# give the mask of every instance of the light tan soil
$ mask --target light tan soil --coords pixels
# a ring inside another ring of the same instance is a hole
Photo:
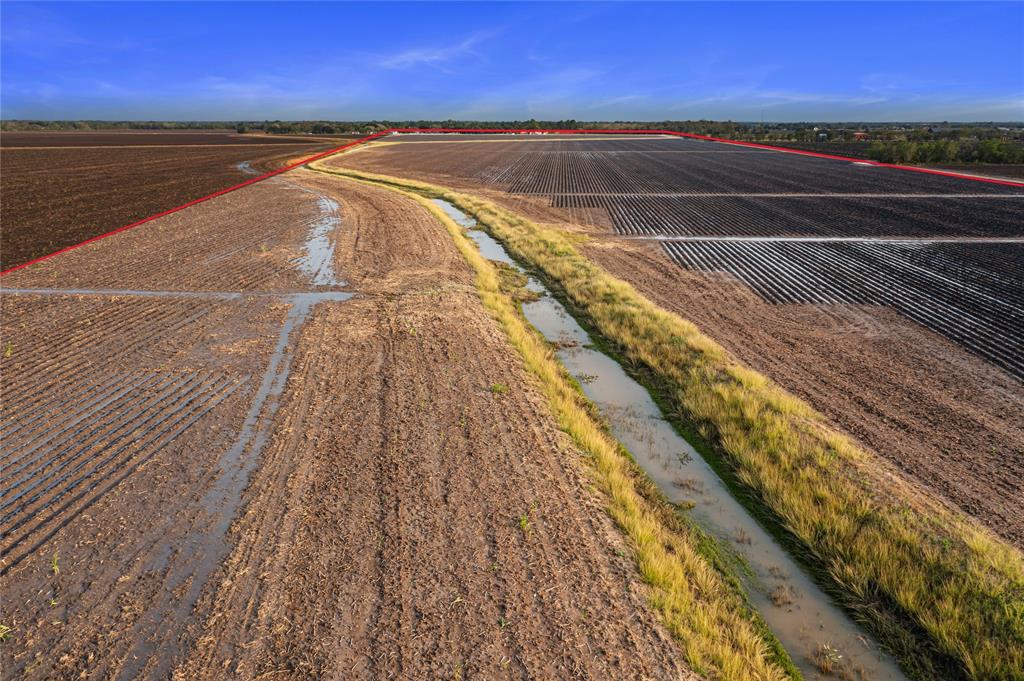
[[[34,530],[40,510],[25,508],[27,534],[4,536],[3,624],[15,627],[0,650],[5,674],[35,678],[567,678],[692,678],[675,643],[644,604],[645,590],[619,535],[587,482],[585,465],[560,431],[500,331],[477,300],[471,273],[442,228],[421,206],[382,190],[299,172],[231,194],[3,278],[4,288],[132,289],[72,296],[5,292],[3,347],[3,424],[65,432],[96,421],[95,414],[74,423],[93,391],[140,380],[220,378],[235,390],[159,449],[140,442],[94,476],[98,484],[83,497]],[[226,452],[237,442],[291,305],[288,292],[317,290],[291,264],[316,213],[318,192],[341,203],[335,266],[358,296],[345,302],[321,302],[289,337],[282,362],[291,369],[281,396],[268,398],[252,426],[267,437],[262,451],[247,445],[236,461]],[[134,429],[132,401],[118,406],[82,460],[94,463],[117,428]],[[27,412],[7,406],[20,399],[42,402],[45,420],[25,423]],[[197,297],[141,297],[138,290],[206,293]],[[171,395],[168,411],[200,403]],[[27,437],[13,442],[15,453],[40,442]]]

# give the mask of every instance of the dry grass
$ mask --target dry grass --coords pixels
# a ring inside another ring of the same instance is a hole
[[[528,371],[537,378],[560,426],[586,455],[595,481],[607,499],[609,513],[633,545],[639,570],[650,587],[650,601],[671,632],[677,637],[692,669],[713,678],[768,681],[788,678],[788,674],[757,625],[753,623],[744,600],[700,553],[694,543],[680,527],[668,527],[664,510],[640,492],[636,468],[623,449],[592,416],[594,411],[555,357],[550,346],[524,321],[514,296],[504,289],[498,269],[481,255],[474,244],[464,234],[462,228],[436,206],[418,194],[401,191],[429,209],[448,230],[461,253],[476,271],[476,286],[483,304],[501,325],[512,346],[519,352]],[[525,533],[530,525],[525,513],[519,520]]]
[[[953,674],[975,679],[1024,679],[1024,556],[961,514],[948,510],[888,474],[879,460],[830,427],[819,414],[760,374],[744,367],[691,323],[661,309],[583,257],[574,247],[574,237],[536,224],[482,199],[421,183],[341,169],[322,169],[446,200],[473,217],[517,257],[541,270],[630,365],[648,373],[659,384],[674,413],[692,425],[707,441],[742,486],[747,488],[822,574],[827,575],[846,606],[868,622],[916,678],[932,678]],[[692,578],[686,571],[669,569],[661,561],[676,557],[662,547],[640,565],[651,580],[688,596],[660,604],[661,609],[689,623],[680,638],[702,640],[705,632],[686,610],[694,607],[691,584],[676,584]],[[640,544],[658,543],[648,527],[633,526],[644,514],[623,500],[617,502],[616,518]],[[578,435],[588,451],[605,446],[585,432]],[[610,488],[629,486],[608,469]]]

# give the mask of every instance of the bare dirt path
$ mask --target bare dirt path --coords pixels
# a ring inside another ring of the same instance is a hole
[[[557,428],[500,332],[479,304],[468,269],[443,230],[421,207],[381,190],[298,172],[236,192],[3,278],[2,364],[4,449],[3,624],[14,627],[0,651],[4,672],[29,678],[228,678],[497,677],[690,678],[680,652],[644,604],[643,588],[618,534],[587,484],[578,456]],[[314,285],[299,263],[309,261],[311,236],[333,212],[342,220],[333,232],[334,272],[348,282]]]

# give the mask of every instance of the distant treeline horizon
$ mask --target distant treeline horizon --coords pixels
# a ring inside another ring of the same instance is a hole
[[[931,127],[937,126],[954,129],[973,128],[1024,128],[1024,121],[987,121],[965,122],[933,121],[899,121],[877,122],[853,121],[809,121],[763,122],[703,119],[692,120],[626,121],[539,120],[535,119],[502,121],[492,120],[371,120],[359,121],[309,120],[198,120],[176,121],[144,120],[70,119],[2,119],[0,123],[0,130],[7,131],[29,130],[91,130],[124,129],[154,130],[199,129],[213,130],[232,129],[243,126],[253,130],[300,132],[315,134],[346,132],[370,132],[392,128],[542,129],[626,129],[649,130],[661,129],[688,132],[693,128],[712,127],[716,129],[838,128],[867,130],[884,128]]]
[[[288,135],[340,135],[369,134],[393,128],[459,128],[466,129],[569,130],[592,129],[661,130],[690,133],[728,139],[788,144],[795,147],[839,153],[891,163],[983,163],[1024,164],[1024,122],[800,122],[782,123],[700,120],[672,121],[594,121],[529,119],[508,121],[424,120],[333,121],[319,120],[293,121],[268,120],[258,121],[120,121],[96,120],[0,120],[0,131],[8,131],[211,130],[232,130],[236,132]]]

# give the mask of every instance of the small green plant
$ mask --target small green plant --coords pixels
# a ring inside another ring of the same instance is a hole
[[[261,243],[259,247],[259,253],[263,255],[265,255],[269,253],[269,249],[267,245],[265,243]]]
[[[13,354],[14,349],[13,347],[13,343],[9,341],[6,345],[3,354],[4,358],[10,358]]]
[[[494,394],[506,394],[509,392],[509,388],[506,384],[500,383],[493,383],[490,387],[490,392]]]
[[[502,631],[503,630],[507,627],[509,623],[507,619],[503,616],[499,618],[499,627]]]
[[[0,624],[0,642],[5,642],[13,631],[12,627],[4,624]]]
[[[51,563],[51,570],[53,575],[59,575],[60,571],[59,562],[59,553],[55,550]]]
[[[532,535],[532,530],[528,512],[523,512],[518,518],[518,524],[524,535],[528,538]]]

